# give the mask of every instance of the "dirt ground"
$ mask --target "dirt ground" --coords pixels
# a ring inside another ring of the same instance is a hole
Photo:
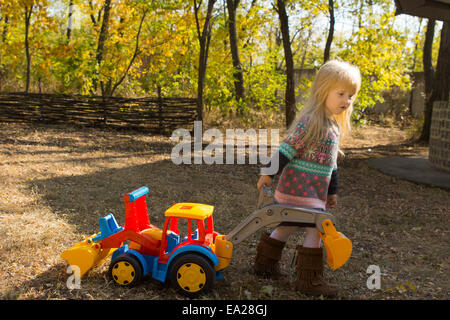
[[[107,276],[109,261],[91,271],[82,280],[80,289],[67,289],[67,264],[58,256],[63,250],[99,231],[98,219],[111,211],[121,226],[124,222],[123,195],[142,186],[148,186],[150,190],[147,200],[152,224],[162,227],[164,211],[175,202],[196,202],[214,205],[215,230],[226,234],[255,209],[258,193],[256,186],[259,171],[257,165],[174,165],[170,156],[174,143],[167,137],[149,135],[144,133],[86,128],[8,124],[0,124],[0,299],[186,299],[171,288],[147,277],[136,287],[129,289],[116,287]],[[369,158],[397,155],[427,155],[428,148],[409,142],[407,130],[371,125],[356,130],[344,146],[345,157],[339,158],[339,205],[331,211],[337,218],[337,229],[351,239],[355,248],[347,264],[334,272],[326,265],[324,274],[332,282],[340,285],[341,289],[337,299],[434,299],[449,300],[449,191],[417,184],[386,175],[368,167],[364,161]],[[216,281],[214,290],[199,299],[312,299],[295,291],[292,286],[295,276],[292,262],[296,245],[302,242],[303,232],[291,237],[282,256],[282,269],[288,276],[279,280],[261,279],[253,274],[252,265],[259,236],[259,232],[235,247],[231,264],[224,272],[224,279]],[[370,265],[378,266],[381,273],[381,288],[372,290],[367,287]]]

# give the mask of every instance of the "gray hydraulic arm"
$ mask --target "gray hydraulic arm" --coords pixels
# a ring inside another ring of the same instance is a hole
[[[334,216],[327,212],[319,210],[298,207],[281,204],[275,202],[270,188],[263,186],[261,189],[256,210],[226,235],[226,240],[230,241],[234,244],[237,244],[264,227],[274,227],[283,222],[294,223],[302,227],[313,227],[317,228],[319,232],[324,233],[322,222],[328,218],[334,225],[335,221]]]

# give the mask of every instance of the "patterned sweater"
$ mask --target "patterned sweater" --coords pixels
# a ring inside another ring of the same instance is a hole
[[[308,129],[309,122],[308,118],[301,118],[294,131],[281,142],[279,149],[279,173],[281,170],[281,175],[274,195],[277,202],[287,204],[303,207],[325,209],[326,204],[327,194],[337,194],[337,157],[339,138],[339,129],[336,125],[328,129],[326,137],[316,143],[307,151],[302,145],[302,139],[305,135]]]

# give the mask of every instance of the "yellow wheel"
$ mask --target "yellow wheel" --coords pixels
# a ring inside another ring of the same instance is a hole
[[[211,263],[203,257],[197,254],[186,254],[177,259],[174,263],[171,269],[170,277],[172,285],[181,293],[190,297],[196,296],[212,288],[215,277],[215,271]]]
[[[136,258],[130,255],[125,254],[118,257],[112,261],[109,270],[110,278],[117,284],[121,286],[132,287],[139,282],[142,276],[142,268]]]
[[[206,277],[204,269],[200,265],[193,263],[185,263],[178,269],[177,276],[177,281],[179,286],[185,290],[189,292],[196,292],[202,289],[206,282]]]

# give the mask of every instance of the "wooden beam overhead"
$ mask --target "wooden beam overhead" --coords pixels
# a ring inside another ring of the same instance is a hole
[[[396,10],[396,15],[402,14],[406,14],[419,17],[437,20],[444,21],[450,21],[450,0],[395,0]]]

